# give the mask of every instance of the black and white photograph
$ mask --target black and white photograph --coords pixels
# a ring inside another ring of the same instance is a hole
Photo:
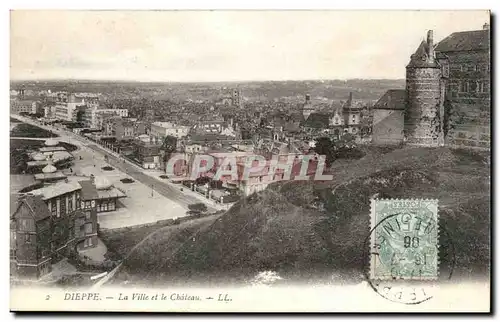
[[[10,203],[10,311],[159,312],[213,312],[450,313],[491,312],[491,186],[492,114],[491,13],[487,10],[10,10],[9,175]]]

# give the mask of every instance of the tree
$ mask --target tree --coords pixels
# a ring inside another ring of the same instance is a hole
[[[335,159],[335,147],[334,143],[330,138],[326,137],[320,137],[315,140],[315,145],[314,150],[317,154],[326,156],[326,163],[327,167],[329,167]]]
[[[176,151],[177,147],[177,138],[173,136],[167,135],[163,140],[162,148],[165,152],[167,154],[171,154],[171,153]]]
[[[336,143],[335,141],[335,145],[337,148],[350,147],[355,146],[356,142],[355,144],[356,137],[352,134],[348,133],[345,133]]]

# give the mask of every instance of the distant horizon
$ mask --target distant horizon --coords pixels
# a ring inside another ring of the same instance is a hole
[[[180,84],[195,83],[248,83],[271,82],[317,82],[340,81],[405,81],[405,78],[352,78],[344,79],[340,78],[322,79],[267,79],[245,80],[231,80],[209,81],[204,81],[188,80],[184,81],[164,80],[137,80],[115,79],[97,79],[75,78],[44,78],[38,79],[32,78],[34,79],[10,79],[10,83],[15,82],[17,83],[22,82],[61,82],[65,81],[86,82],[106,82],[129,83],[176,83]]]

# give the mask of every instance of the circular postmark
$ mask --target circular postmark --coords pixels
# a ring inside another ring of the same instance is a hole
[[[378,294],[389,301],[411,305],[418,304],[430,300],[436,292],[440,280],[451,280],[455,263],[455,250],[449,234],[446,229],[430,216],[426,216],[424,220],[416,216],[410,216],[404,212],[397,212],[387,216],[376,223],[364,241],[364,258],[369,260],[368,268],[363,269],[365,278],[372,289]],[[440,263],[438,256],[442,255],[439,246],[439,241],[444,241],[447,246],[446,261],[447,269],[437,267]],[[434,241],[431,235],[432,229],[436,229]],[[440,275],[440,271],[445,273]]]

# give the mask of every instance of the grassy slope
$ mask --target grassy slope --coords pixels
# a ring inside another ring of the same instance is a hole
[[[325,273],[330,276],[333,272],[346,278],[359,279],[365,262],[363,243],[369,232],[369,201],[371,197],[414,198],[438,198],[440,202],[440,223],[444,229],[441,235],[441,267],[446,273],[452,261],[453,248],[456,255],[455,273],[462,275],[484,271],[488,267],[489,255],[489,160],[486,153],[473,153],[447,149],[404,148],[391,151],[371,152],[365,158],[350,163],[334,166],[334,180],[328,183],[308,182],[290,182],[276,185],[237,204],[225,214],[210,225],[199,228],[182,230],[164,237],[160,236],[131,256],[131,261],[125,262],[124,271],[134,275],[146,271],[148,281],[160,282],[200,278],[205,281],[223,278],[227,283],[233,276],[235,280],[245,280],[264,270],[275,270],[287,278],[300,279]]]

